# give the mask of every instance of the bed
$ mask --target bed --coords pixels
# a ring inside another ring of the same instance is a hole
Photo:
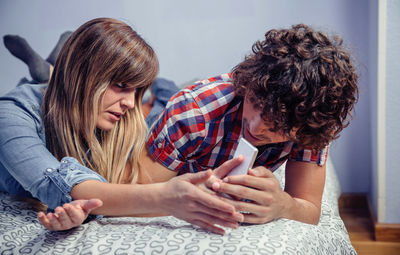
[[[329,158],[327,164],[327,179],[323,195],[322,210],[320,223],[316,226],[285,219],[281,219],[262,225],[243,225],[235,230],[228,230],[224,236],[209,233],[173,217],[139,218],[118,217],[93,220],[74,229],[60,232],[48,231],[39,224],[36,218],[36,212],[32,203],[11,196],[0,192],[0,254],[356,254],[338,211],[338,198],[340,194],[340,188],[334,166]],[[274,173],[284,186],[284,170],[283,166]]]

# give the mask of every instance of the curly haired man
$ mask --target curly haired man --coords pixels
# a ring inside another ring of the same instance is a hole
[[[234,206],[237,211],[245,212],[243,222],[252,223],[264,223],[280,218],[286,218],[317,225],[320,217],[322,193],[325,181],[325,168],[329,145],[349,123],[352,109],[358,98],[357,75],[351,56],[343,47],[341,38],[336,36],[332,39],[327,35],[301,23],[288,29],[270,30],[265,35],[265,40],[256,42],[253,46],[252,53],[242,62],[234,68],[231,74],[226,74],[201,81],[182,90],[173,96],[162,113],[152,127],[147,143],[149,159],[153,162],[149,175],[166,174],[165,168],[172,170],[167,174],[172,176],[188,172],[196,172],[215,168],[232,158],[240,137],[244,137],[259,150],[253,169],[249,170],[247,175],[225,177],[226,173],[216,171],[208,183],[208,191],[227,193],[237,199],[221,198]],[[272,172],[286,161],[285,186],[283,191]]]

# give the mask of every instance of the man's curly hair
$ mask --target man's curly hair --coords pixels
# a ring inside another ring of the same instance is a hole
[[[342,46],[342,39],[336,35],[332,40],[324,33],[316,31],[304,24],[294,25],[291,29],[271,30],[266,33],[264,41],[257,41],[252,48],[253,53],[246,57],[244,61],[235,67],[232,72],[234,85],[236,94],[248,98],[255,108],[262,111],[261,116],[266,122],[273,123],[272,131],[286,135],[301,146],[314,149],[322,149],[333,140],[339,137],[339,133],[349,124],[349,120],[354,105],[358,99],[358,91],[357,84],[358,76],[350,55]],[[292,128],[298,129],[295,137],[290,137]]]

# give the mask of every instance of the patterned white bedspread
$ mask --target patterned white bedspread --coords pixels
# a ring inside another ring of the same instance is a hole
[[[340,194],[340,189],[333,164],[328,159],[327,179],[324,191],[320,223],[316,226],[290,220],[282,219],[261,225],[243,225],[235,230],[228,230],[224,236],[209,233],[173,217],[139,218],[120,217],[116,218],[105,218],[92,221],[72,230],[60,232],[47,231],[39,224],[36,218],[36,213],[28,203],[14,198],[4,193],[0,193],[0,254],[297,254],[357,254],[350,242],[348,234],[338,212],[338,198]],[[283,185],[284,181],[284,172],[282,167],[274,173]]]

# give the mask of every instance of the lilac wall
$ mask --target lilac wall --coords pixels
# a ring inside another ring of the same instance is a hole
[[[329,0],[325,1],[311,0],[301,0],[297,1],[287,0],[276,1],[268,0],[219,0],[187,1],[183,0],[111,1],[78,0],[64,1],[38,0],[33,1],[11,0],[1,0],[0,5],[0,35],[9,34],[17,34],[27,38],[31,45],[45,58],[51,50],[62,31],[74,29],[87,20],[95,17],[106,16],[124,20],[133,26],[155,49],[159,57],[161,67],[160,75],[181,84],[196,78],[203,78],[228,71],[236,64],[241,61],[255,40],[261,39],[267,30],[277,27],[287,27],[292,24],[299,23],[310,24],[316,28],[340,34],[358,60],[361,77],[360,82],[361,95],[352,123],[343,133],[340,139],[334,142],[331,148],[331,156],[337,169],[343,192],[369,192],[371,188],[371,157],[369,95],[368,71],[369,41],[369,11],[368,1],[360,0]],[[0,46],[0,76],[2,80],[0,87],[0,95],[13,88],[20,77],[28,75],[27,67],[19,60],[11,56],[5,48]]]
[[[394,0],[387,0],[387,22],[386,33],[387,37],[386,48],[387,55],[386,60],[386,158],[385,209],[385,215],[384,222],[389,223],[400,223],[400,187],[399,183],[400,177],[400,146],[400,119],[399,115],[400,109],[400,102],[399,98],[400,92],[399,80],[398,77],[400,69],[400,1]]]

